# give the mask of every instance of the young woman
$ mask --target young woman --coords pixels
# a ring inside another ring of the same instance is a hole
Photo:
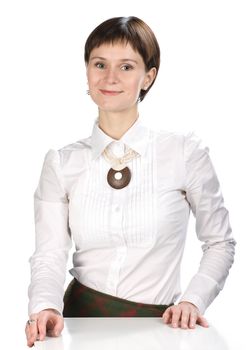
[[[223,287],[230,268],[233,262],[235,241],[232,236],[228,213],[224,205],[219,183],[208,153],[208,148],[193,134],[184,135],[163,131],[157,132],[146,127],[139,118],[138,103],[143,100],[155,81],[159,69],[160,52],[158,43],[151,29],[137,17],[117,17],[103,22],[90,34],[85,45],[85,60],[90,97],[98,107],[98,116],[94,123],[91,136],[57,150],[50,149],[46,154],[38,186],[34,194],[36,234],[36,249],[30,260],[31,268],[31,282],[29,288],[29,320],[26,326],[27,344],[31,347],[37,338],[43,340],[46,334],[53,336],[59,335],[63,328],[63,317],[162,317],[165,323],[171,323],[173,327],[194,328],[196,323],[206,328],[209,324],[202,315]],[[180,266],[183,253],[190,210],[196,218],[196,234],[203,243],[203,255],[198,272],[192,278],[187,289],[180,298]],[[64,295],[64,287],[67,258],[73,241],[76,248],[73,258],[73,267],[70,271],[73,277]]]

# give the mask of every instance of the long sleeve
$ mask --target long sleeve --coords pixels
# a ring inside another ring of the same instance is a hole
[[[185,136],[184,151],[186,174],[185,182],[186,186],[186,197],[189,203],[196,222],[195,228],[198,239],[204,243],[202,246],[203,254],[198,271],[193,277],[190,282],[180,301],[187,301],[191,302],[197,306],[202,314],[223,288],[224,284],[234,260],[235,248],[236,242],[232,236],[232,230],[230,226],[228,210],[224,206],[224,202],[219,182],[209,155],[209,148],[204,146],[200,139],[193,133]]]
[[[63,307],[64,286],[68,254],[72,244],[70,231],[68,221],[68,198],[64,187],[64,183],[61,168],[61,160],[59,151],[50,149],[45,156],[39,182],[34,194],[35,243],[35,251],[29,260],[31,269],[31,282],[28,289],[29,302],[28,309],[29,315],[47,308],[53,308],[62,313]]]

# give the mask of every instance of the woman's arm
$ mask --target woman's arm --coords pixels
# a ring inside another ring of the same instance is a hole
[[[209,327],[206,319],[202,316],[207,308],[222,289],[234,260],[235,246],[236,243],[232,236],[232,232],[229,221],[228,211],[224,206],[224,202],[219,183],[213,166],[208,153],[209,149],[203,146],[202,142],[193,134],[186,135],[184,144],[185,184],[186,198],[196,219],[196,232],[199,239],[205,243],[202,246],[203,254],[198,271],[193,277],[178,304],[170,307],[165,310],[163,317],[165,323],[171,323],[173,327],[190,328],[195,328],[196,323],[204,327]]]
[[[28,313],[30,316],[36,314],[46,309],[53,309],[60,314],[62,314],[63,306],[64,284],[65,280],[67,259],[69,251],[72,245],[70,229],[69,228],[68,199],[64,184],[61,168],[60,152],[50,148],[45,157],[38,185],[34,194],[34,212],[36,239],[35,242],[35,250],[30,259],[31,273],[31,282],[28,289],[29,301]]]
[[[223,288],[224,284],[234,260],[235,246],[236,242],[233,238],[230,224],[228,211],[225,207],[220,185],[208,152],[209,150],[193,133],[185,137],[184,151],[185,163],[185,184],[186,196],[196,220],[196,232],[199,240],[205,243],[202,246],[203,254],[198,271],[191,280],[188,287],[180,300],[190,302],[197,306],[202,315],[207,308]]]

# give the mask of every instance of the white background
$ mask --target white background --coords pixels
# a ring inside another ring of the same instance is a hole
[[[86,94],[87,87],[83,57],[84,44],[88,34],[101,22],[113,16],[138,16],[148,23],[157,36],[161,49],[161,67],[156,81],[152,89],[140,106],[140,115],[143,121],[154,128],[181,132],[195,131],[207,144],[221,185],[226,207],[229,211],[234,237],[237,241],[235,261],[223,290],[204,315],[218,330],[233,349],[249,349],[249,334],[251,319],[251,234],[251,215],[252,148],[250,120],[252,115],[252,20],[251,1],[238,0],[184,1],[115,1],[111,0],[97,1],[64,0],[18,1],[7,0],[0,3],[0,107],[1,125],[0,129],[1,155],[1,295],[0,299],[2,329],[10,348],[16,343],[15,349],[25,349],[24,324],[27,318],[27,291],[30,275],[28,260],[34,248],[33,194],[37,185],[45,153],[51,148],[59,149],[65,145],[90,135],[94,119],[97,115],[96,107]],[[197,270],[201,255],[201,243],[197,240],[194,229],[194,219],[191,217],[182,269],[182,284],[183,290],[192,276]]]

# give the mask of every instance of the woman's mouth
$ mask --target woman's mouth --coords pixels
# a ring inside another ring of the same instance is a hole
[[[100,91],[103,95],[110,96],[115,96],[120,94],[121,93],[123,92],[121,91],[107,90],[100,89]]]

